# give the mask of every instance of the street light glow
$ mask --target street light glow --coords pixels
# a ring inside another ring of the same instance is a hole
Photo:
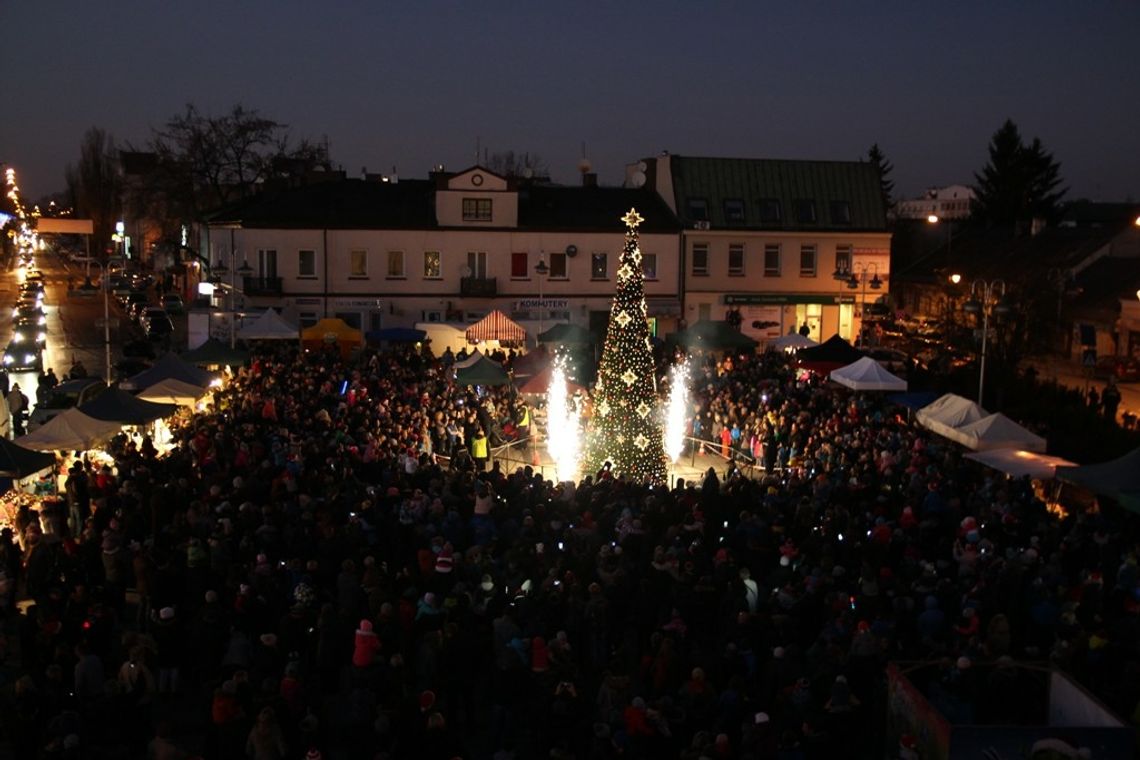
[[[959,273],[954,273],[949,276],[950,283],[957,285],[961,282],[962,277]]]
[[[933,224],[937,224],[940,220],[938,215],[932,213],[927,216],[927,222]]]

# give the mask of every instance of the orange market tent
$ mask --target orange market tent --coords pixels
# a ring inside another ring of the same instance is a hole
[[[465,334],[468,343],[476,343],[493,340],[503,342],[521,343],[525,342],[526,330],[512,320],[499,310],[492,310],[487,316],[467,329]]]
[[[362,332],[350,326],[340,319],[332,318],[327,318],[319,321],[312,326],[303,330],[301,336],[303,346],[307,349],[314,349],[330,345],[337,345],[342,355],[347,357],[352,350],[364,345],[364,337]]]

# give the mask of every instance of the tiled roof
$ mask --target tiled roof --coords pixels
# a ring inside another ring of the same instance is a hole
[[[435,227],[434,193],[435,183],[427,180],[401,180],[395,183],[342,179],[268,191],[215,212],[207,217],[211,224],[239,224],[245,228],[300,229],[423,229]]]
[[[707,219],[712,229],[859,231],[886,231],[886,220],[877,173],[870,163],[860,162],[720,158],[704,158],[671,156],[672,177],[678,214],[687,228],[702,220],[692,213],[691,199],[704,199],[707,203]],[[815,222],[802,222],[796,209],[799,201],[815,201]],[[743,201],[743,220],[731,220],[727,218],[725,201]],[[778,201],[779,220],[761,214],[764,201]],[[833,202],[847,203],[848,219],[842,219],[841,208],[833,208]]]
[[[590,187],[535,185],[519,187],[519,229],[573,230],[605,232],[622,232],[626,229],[622,217],[633,207],[644,219],[639,228],[640,233],[677,233],[680,228],[680,223],[665,202],[654,192],[647,189],[632,189],[612,187]]]

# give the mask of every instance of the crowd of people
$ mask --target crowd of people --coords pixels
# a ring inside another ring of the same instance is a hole
[[[910,738],[886,735],[888,661],[928,662],[926,687],[942,711],[977,722],[1031,720],[1015,665],[1028,659],[1064,667],[1123,717],[1140,718],[1140,582],[1135,524],[1111,510],[1074,509],[1063,520],[1051,514],[1028,481],[1012,481],[963,459],[954,446],[930,436],[878,395],[850,393],[796,373],[783,355],[709,357],[694,368],[693,433],[725,461],[692,482],[646,485],[603,471],[557,484],[531,466],[504,466],[479,439],[530,414],[509,389],[459,388],[444,363],[410,347],[343,356],[288,348],[261,348],[204,412],[177,429],[175,448],[161,458],[148,441],[123,436],[112,443],[113,467],[68,460],[65,510],[28,516],[0,537],[0,595],[5,613],[6,734],[17,757],[290,758],[672,758],[728,760],[908,756]]]

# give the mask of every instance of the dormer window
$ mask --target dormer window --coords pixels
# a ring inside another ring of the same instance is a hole
[[[800,199],[795,201],[795,205],[797,220],[800,224],[815,224],[817,221],[815,202],[810,199]]]
[[[687,203],[689,219],[693,221],[709,221],[708,210],[708,203],[706,198],[689,198]]]
[[[727,224],[743,224],[745,220],[745,208],[743,199],[726,199],[724,202],[724,211]]]
[[[832,225],[850,225],[852,221],[850,202],[845,200],[832,200],[830,203],[830,217]]]
[[[759,203],[759,216],[761,224],[779,224],[782,220],[782,209],[780,200],[776,199],[761,199]]]

